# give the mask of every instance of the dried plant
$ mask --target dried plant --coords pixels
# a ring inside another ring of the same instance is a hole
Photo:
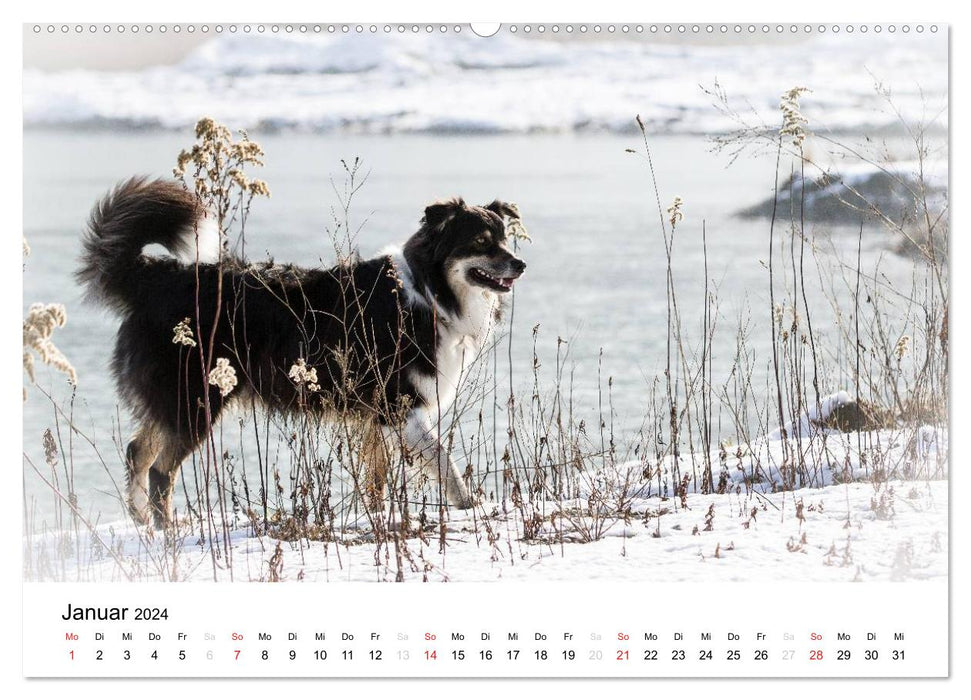
[[[780,108],[783,118],[783,123],[779,133],[783,137],[790,137],[793,145],[797,148],[801,148],[806,136],[805,126],[809,123],[800,110],[800,100],[802,95],[813,91],[805,87],[794,87],[781,95]]]
[[[269,188],[263,180],[249,178],[245,171],[246,166],[264,166],[264,153],[260,145],[250,139],[245,131],[238,131],[239,140],[235,140],[230,129],[210,118],[206,117],[199,120],[194,130],[198,142],[189,149],[180,152],[172,175],[194,189],[196,196],[216,213],[220,222],[224,222],[237,196],[270,196]]]
[[[61,304],[44,304],[36,303],[31,306],[23,323],[23,368],[32,384],[35,380],[34,370],[35,366],[34,355],[41,361],[67,376],[68,380],[72,385],[76,385],[78,379],[76,371],[61,350],[57,348],[52,339],[55,329],[66,325],[67,317],[65,307]],[[26,387],[22,396],[26,401]]]
[[[227,358],[217,358],[215,367],[209,372],[208,379],[208,384],[218,387],[222,396],[227,396],[236,386],[238,381],[235,369]]]
[[[683,220],[683,214],[681,210],[683,202],[682,197],[675,197],[671,206],[667,209],[667,213],[669,216],[669,220],[672,230],[674,229],[679,222]]]
[[[189,347],[196,347],[197,344],[193,336],[193,332],[190,324],[192,319],[186,318],[174,327],[172,343],[183,345]]]

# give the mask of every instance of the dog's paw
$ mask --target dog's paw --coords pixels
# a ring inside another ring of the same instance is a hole
[[[129,500],[128,507],[128,511],[129,515],[136,526],[144,526],[152,524],[152,517],[147,507],[133,503]]]

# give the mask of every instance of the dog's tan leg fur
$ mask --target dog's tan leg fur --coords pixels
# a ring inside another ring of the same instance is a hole
[[[148,423],[143,423],[136,431],[126,450],[127,482],[127,501],[129,510],[133,518],[141,524],[149,523],[151,513],[149,507],[149,472],[161,449],[161,444],[158,430]]]
[[[382,432],[379,426],[368,424],[363,430],[360,453],[360,459],[363,464],[364,472],[363,494],[368,508],[372,513],[383,509],[388,479],[388,472],[390,465],[390,455]]]
[[[156,528],[163,528],[172,524],[174,512],[173,505],[173,497],[176,483],[180,473],[182,462],[187,456],[187,451],[181,448],[176,440],[163,435],[160,439],[160,450],[157,458],[149,471],[149,506]]]

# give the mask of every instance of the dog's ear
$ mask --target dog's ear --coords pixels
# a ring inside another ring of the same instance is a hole
[[[448,200],[440,201],[434,203],[426,207],[421,223],[428,229],[433,230],[441,230],[447,222],[465,207],[464,199],[457,197]]]
[[[497,214],[504,222],[507,218],[518,220],[521,218],[517,204],[505,202],[498,200],[494,201],[484,207],[484,208]]]
[[[485,206],[485,209],[498,215],[503,222],[506,235],[515,239],[519,239],[527,241],[531,240],[521,218],[518,206],[513,203],[505,202],[498,200],[494,200],[493,202]]]

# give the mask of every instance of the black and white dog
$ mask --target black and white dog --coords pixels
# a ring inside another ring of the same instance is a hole
[[[466,509],[473,503],[471,493],[443,445],[439,418],[455,398],[462,374],[488,340],[501,315],[503,298],[527,266],[508,247],[506,223],[519,217],[515,206],[497,201],[479,208],[456,198],[427,206],[418,230],[397,252],[328,269],[246,264],[220,253],[218,227],[193,194],[173,182],[132,179],[116,187],[94,208],[84,238],[79,278],[92,296],[122,316],[111,367],[120,393],[135,417],[138,427],[127,449],[129,509],[140,522],[171,523],[173,490],[181,464],[206,438],[208,431],[228,401],[254,399],[274,411],[311,410],[325,418],[351,415],[366,428],[367,448],[362,451],[373,492],[384,494],[393,435],[400,436],[400,447],[441,485],[450,505]],[[218,365],[234,370],[236,383],[210,383]],[[157,243],[183,258],[143,256],[144,247]],[[181,323],[180,341],[172,338]]]

